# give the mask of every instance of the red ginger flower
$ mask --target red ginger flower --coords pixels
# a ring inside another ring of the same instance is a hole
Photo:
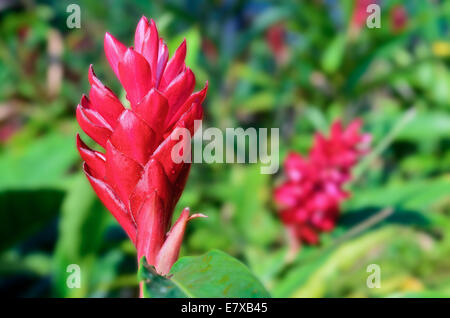
[[[287,179],[282,185],[275,189],[274,194],[275,201],[281,206],[281,218],[288,230],[297,240],[312,244],[318,243],[318,234],[323,231],[329,231],[333,229],[339,214],[339,203],[350,195],[343,190],[343,185],[351,179],[351,169],[357,162],[361,155],[366,152],[366,147],[370,141],[370,135],[358,133],[363,122],[355,120],[344,131],[340,121],[336,121],[332,124],[330,137],[328,139],[319,133],[315,135],[314,143],[307,159],[296,153],[290,153],[284,162],[284,168]]]
[[[89,73],[90,90],[89,97],[83,96],[76,112],[78,122],[85,133],[105,149],[105,153],[92,150],[77,135],[77,147],[84,162],[84,171],[93,188],[103,203],[121,225],[137,248],[138,259],[145,255],[149,264],[154,265],[160,274],[167,274],[178,256],[186,224],[190,219],[203,215],[197,214],[189,216],[189,208],[184,209],[180,217],[169,232],[174,208],[185,186],[190,168],[190,163],[174,163],[171,157],[172,148],[181,141],[169,136],[177,128],[185,128],[194,134],[194,120],[201,120],[203,112],[202,105],[208,87],[194,94],[195,78],[193,73],[185,64],[186,44],[184,40],[169,61],[168,56],[168,48],[159,36],[155,23],[142,17],[137,27],[135,35],[134,48],[128,48],[106,32],[104,44],[106,56],[113,70],[126,92],[131,108],[125,108],[114,93],[100,82],[90,66]]]

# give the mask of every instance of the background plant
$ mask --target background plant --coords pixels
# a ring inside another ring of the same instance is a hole
[[[204,104],[206,125],[217,127],[281,127],[281,158],[290,150],[307,153],[315,131],[326,132],[333,119],[340,117],[347,123],[356,116],[365,122],[364,130],[373,136],[373,150],[354,170],[355,179],[350,186],[352,197],[345,203],[336,230],[321,236],[320,246],[306,247],[292,260],[286,259],[286,241],[271,198],[272,188],[280,182],[280,176],[261,175],[257,165],[193,165],[188,184],[175,211],[181,211],[184,205],[209,216],[206,220],[190,224],[181,255],[200,255],[212,249],[220,249],[242,260],[274,296],[449,296],[450,287],[450,179],[450,104],[449,39],[450,3],[446,1],[379,1],[382,9],[381,29],[362,28],[356,35],[348,30],[355,1],[123,1],[78,1],[82,14],[81,29],[68,29],[66,7],[71,1],[10,1],[0,7],[0,210],[1,226],[0,285],[2,294],[28,296],[135,296],[137,288],[135,253],[126,236],[96,198],[80,171],[81,165],[74,146],[74,136],[78,129],[73,116],[81,93],[89,90],[86,72],[90,63],[95,63],[97,76],[107,80],[115,92],[121,92],[103,54],[103,35],[107,30],[126,43],[142,15],[154,18],[172,54],[184,36],[189,43],[187,64],[196,71],[197,83],[209,82],[208,97]],[[381,289],[368,289],[365,284],[367,264],[378,263],[383,271]],[[79,264],[85,276],[80,289],[68,289],[66,267],[71,263]],[[398,5],[405,9],[407,19],[402,28],[394,28],[393,11]],[[273,27],[281,40],[281,55],[270,40]],[[64,74],[61,81],[48,70],[57,67]]]

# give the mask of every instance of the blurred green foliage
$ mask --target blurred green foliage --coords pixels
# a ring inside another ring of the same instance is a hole
[[[75,150],[75,133],[79,131],[73,113],[82,93],[88,93],[87,67],[92,63],[100,79],[124,99],[124,94],[107,63],[103,50],[103,36],[107,30],[131,46],[136,24],[142,15],[154,18],[172,53],[185,36],[188,44],[187,64],[194,70],[199,87],[209,80],[209,90],[205,105],[205,125],[217,127],[280,127],[280,159],[291,149],[305,154],[311,145],[313,132],[327,130],[332,119],[341,118],[347,123],[356,116],[364,119],[364,130],[373,135],[373,151],[355,168],[355,179],[350,186],[352,197],[344,205],[338,226],[333,232],[322,235],[320,246],[303,246],[297,255],[289,255],[284,231],[272,200],[272,188],[283,177],[259,174],[259,165],[217,164],[193,164],[190,178],[175,212],[176,217],[186,205],[210,217],[190,222],[181,255],[201,255],[212,249],[223,250],[244,262],[274,297],[450,297],[450,1],[382,1],[381,28],[353,30],[350,23],[355,1],[247,1],[231,0],[127,1],[123,0],[77,1],[81,9],[81,29],[68,29],[66,6],[74,1],[49,0],[21,1],[9,0],[0,6],[0,294],[21,296],[94,297],[129,297],[137,295],[136,256],[133,247],[115,221],[98,200],[81,172],[81,162]],[[82,270],[81,289],[69,289],[66,284],[68,264],[79,264]],[[368,264],[381,265],[381,288],[369,289],[366,285]],[[405,25],[397,29],[392,16],[396,6],[403,6],[407,14]],[[269,33],[281,28],[281,45],[274,47]],[[57,57],[48,45],[55,42],[64,48]],[[61,79],[49,76],[51,66],[64,74]],[[389,207],[394,210],[385,216],[379,212]],[[369,221],[378,215],[382,217],[374,223]]]

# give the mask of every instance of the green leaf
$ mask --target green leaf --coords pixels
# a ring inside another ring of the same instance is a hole
[[[92,288],[91,283],[93,280],[90,276],[93,268],[107,223],[111,218],[109,214],[97,198],[85,176],[80,173],[73,179],[66,197],[63,203],[62,212],[59,228],[59,235],[54,255],[53,287],[55,295],[62,297],[84,297],[88,295]],[[72,289],[67,288],[66,281],[68,274],[66,270],[69,264],[78,264],[82,270],[81,287]]]
[[[346,210],[357,210],[369,207],[379,207],[381,202],[383,206],[390,206],[419,211],[424,211],[433,204],[444,198],[448,195],[450,187],[450,179],[445,178],[437,178],[426,180],[415,181],[414,183],[385,185],[381,188],[377,187],[361,190],[356,189],[351,200],[346,203]]]
[[[345,269],[351,268],[355,264],[362,258],[367,255],[368,251],[375,249],[392,239],[396,232],[396,228],[392,227],[385,227],[385,228],[369,233],[345,243],[337,249],[325,249],[321,251],[314,257],[294,268],[280,281],[279,285],[275,287],[274,294],[277,297],[324,297],[329,289],[329,284]]]
[[[246,248],[245,253],[246,259],[252,272],[263,282],[265,286],[269,286],[273,285],[274,278],[281,272],[286,264],[287,252],[288,252],[287,247],[282,247],[278,249],[265,250],[256,246],[250,245]]]
[[[245,166],[237,166],[233,167],[232,177],[231,183],[225,184],[224,187],[230,187],[231,193],[223,199],[232,204],[236,212],[233,216],[235,224],[246,240],[251,243],[263,246],[272,244],[278,238],[279,230],[279,223],[274,219],[273,215],[267,208],[267,199],[269,196],[269,175],[260,173],[261,165],[247,165]]]
[[[145,256],[140,260],[140,264],[138,272],[138,279],[144,283],[143,288],[143,294],[144,298],[185,298],[186,294],[172,281],[170,279],[160,275],[156,273],[155,268],[147,263]]]
[[[324,265],[332,253],[328,250],[324,252],[320,253],[316,258],[310,259],[291,269],[287,272],[286,276],[281,279],[272,291],[274,297],[290,297],[294,291],[307,283],[310,276],[313,276],[315,272],[319,270],[321,266],[325,266]]]
[[[62,202],[64,194],[62,191],[50,190],[13,190],[0,192],[0,252],[32,234],[44,226],[58,214],[60,206]]]
[[[65,136],[58,134],[50,134],[37,140],[30,141],[29,144],[11,147],[0,156],[0,189],[35,188],[53,187],[60,185],[62,178],[77,158],[74,136]]]
[[[358,179],[369,167],[373,160],[382,154],[392,143],[396,138],[401,131],[404,130],[408,123],[416,116],[416,112],[414,108],[412,108],[405,113],[396,121],[391,130],[365,158],[355,167],[354,172],[354,180]]]
[[[342,62],[344,55],[346,44],[346,38],[345,34],[340,34],[335,37],[326,50],[322,58],[321,64],[323,69],[328,73],[333,73],[338,70]]]
[[[139,278],[145,281],[144,296],[159,297],[186,297],[195,298],[199,297],[220,298],[257,298],[270,297],[270,295],[263,286],[244,264],[225,253],[217,250],[213,250],[201,256],[187,257],[180,258],[173,266],[169,275],[170,279],[162,277],[156,274],[148,265],[140,267]]]
[[[434,112],[428,111],[426,112],[422,111],[415,116],[401,131],[396,139],[415,141],[427,143],[440,138],[447,138],[450,134],[450,117],[447,112],[432,111]]]
[[[267,90],[260,93],[254,93],[243,101],[239,103],[239,107],[240,111],[245,113],[248,112],[250,113],[262,111],[267,111],[271,109],[275,105],[277,101],[276,96],[273,92]]]
[[[42,276],[49,275],[51,271],[51,257],[41,252],[35,252],[27,254],[22,255],[19,251],[13,249],[4,253],[0,257],[0,276],[4,277],[7,276],[13,277],[11,276],[21,274],[36,276]]]

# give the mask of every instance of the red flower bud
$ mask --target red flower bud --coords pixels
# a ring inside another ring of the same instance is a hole
[[[200,120],[203,114],[202,103],[206,95],[207,85],[201,91],[194,93],[195,77],[193,73],[185,64],[186,44],[184,40],[169,61],[167,45],[159,37],[155,23],[142,17],[137,27],[135,35],[134,48],[128,48],[107,32],[105,36],[104,45],[106,56],[114,72],[125,90],[131,109],[126,109],[114,93],[100,82],[90,66],[89,73],[90,90],[89,97],[83,96],[77,108],[77,120],[84,132],[105,149],[104,153],[92,150],[77,135],[77,147],[84,162],[84,171],[92,186],[102,202],[114,216],[136,246],[138,257],[146,256],[148,263],[155,266],[159,274],[166,274],[177,258],[187,222],[191,219],[203,215],[195,214],[189,217],[189,210],[185,209],[176,223],[169,232],[174,208],[185,186],[191,165],[185,162],[175,163],[171,157],[172,148],[181,140],[172,140],[171,135],[176,128],[185,128],[194,134],[194,120]]]

